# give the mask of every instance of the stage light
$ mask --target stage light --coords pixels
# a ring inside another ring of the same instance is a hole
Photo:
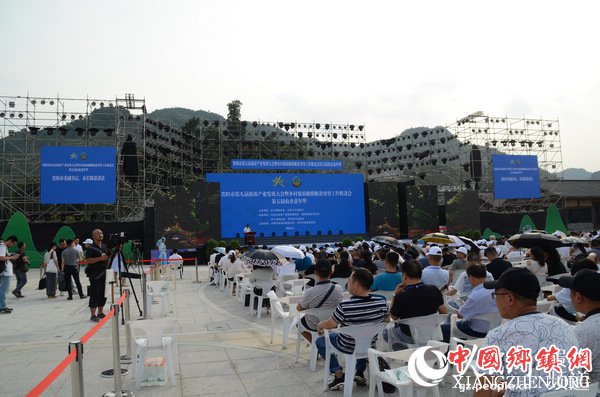
[[[92,101],[94,102],[91,102],[91,106],[95,107],[96,106],[96,102]]]
[[[0,118],[4,118],[5,114],[6,113],[1,112],[3,113],[0,113]]]
[[[60,131],[61,135],[65,136],[68,130],[68,128],[64,127],[59,127],[58,130]]]
[[[359,131],[361,131],[362,132],[364,128],[365,127],[361,125],[359,126],[358,127]]]
[[[45,100],[41,100],[41,102],[39,102],[43,105],[45,105],[46,101]]]
[[[89,129],[90,133],[91,136],[95,136],[96,134],[99,130],[96,128],[91,128]]]
[[[49,103],[50,105],[54,105],[54,101],[50,101]]]
[[[14,113],[10,113],[9,117],[10,115],[10,118],[14,118],[15,114],[14,116]]]
[[[115,130],[111,128],[105,128],[104,131],[106,134],[106,135],[110,137],[111,136],[113,131]]]
[[[491,142],[493,146],[496,146],[498,142],[499,141],[493,140]]]
[[[328,130],[329,130],[330,126],[329,124],[325,124],[325,129]]]
[[[75,128],[76,133],[77,131],[78,136],[82,137],[85,130],[84,128],[78,127],[79,128]]]
[[[213,125],[216,127],[217,127],[221,124],[220,123],[218,120],[214,120],[216,121],[213,121]]]
[[[29,127],[28,127],[31,134],[32,135],[36,135],[38,131],[41,128],[31,126]]]
[[[49,136],[53,134],[54,128],[50,127],[48,127],[47,129],[46,127],[47,135]]]

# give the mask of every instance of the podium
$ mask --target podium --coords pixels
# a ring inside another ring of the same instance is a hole
[[[245,243],[245,245],[255,245],[255,238],[256,232],[250,231],[251,232],[246,232],[244,233],[245,237],[244,241]]]

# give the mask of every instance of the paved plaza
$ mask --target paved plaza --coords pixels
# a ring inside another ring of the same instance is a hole
[[[193,283],[195,276],[193,268],[186,268],[183,280],[178,280],[174,294],[176,314],[180,327],[178,338],[181,370],[176,386],[146,387],[135,391],[132,373],[123,377],[123,389],[132,390],[138,396],[250,396],[254,397],[283,396],[289,397],[322,395],[343,396],[341,391],[325,391],[322,382],[324,360],[318,360],[316,372],[308,370],[308,347],[302,346],[300,361],[295,362],[295,340],[291,337],[286,351],[281,348],[281,330],[276,332],[274,344],[269,344],[270,316],[264,312],[261,321],[250,317],[247,308],[243,308],[237,298],[229,297],[213,286],[208,286],[207,267],[199,267],[200,283]],[[88,299],[81,300],[75,293],[73,301],[67,301],[65,296],[48,301],[44,292],[36,289],[39,277],[37,268],[28,273],[29,281],[23,291],[25,298],[17,299],[9,293],[8,306],[14,308],[13,314],[0,315],[0,356],[3,364],[0,373],[0,395],[4,397],[25,395],[67,355],[68,341],[80,339],[95,323],[89,321]],[[86,395],[99,395],[113,390],[113,379],[100,377],[100,372],[112,367],[111,323],[109,321],[84,347],[84,378]],[[71,396],[70,368],[67,368],[43,395],[48,396]],[[354,396],[368,396],[368,387],[353,386]],[[121,326],[121,354],[125,353],[125,329]],[[131,317],[136,318],[139,314],[134,299],[131,303]],[[134,280],[136,291],[141,296],[139,280]],[[153,310],[159,310],[159,305],[155,305]],[[85,287],[87,279],[83,277]]]

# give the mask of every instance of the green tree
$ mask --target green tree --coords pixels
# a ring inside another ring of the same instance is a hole
[[[239,122],[241,119],[241,109],[242,103],[241,101],[237,99],[227,104],[228,109],[228,113],[227,120],[230,121]]]

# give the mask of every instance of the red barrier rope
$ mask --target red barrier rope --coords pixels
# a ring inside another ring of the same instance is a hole
[[[165,262],[170,262],[189,261],[194,261],[197,259],[195,258],[183,258],[181,259],[147,259],[139,260],[136,262],[145,263]],[[130,260],[126,260],[126,262],[131,263],[135,262],[136,261]]]
[[[76,358],[77,351],[73,350],[37,385],[25,396],[28,397],[37,397],[47,389]],[[101,328],[105,325],[114,314],[114,309],[111,309],[103,319],[102,319],[79,340],[84,344]],[[121,306],[126,296],[125,292],[121,296],[117,304]]]
[[[42,381],[27,394],[26,397],[36,397],[40,395],[49,387],[52,382],[57,379],[60,375],[75,359],[78,351],[74,349],[71,353],[64,358],[63,361],[58,364]]]

